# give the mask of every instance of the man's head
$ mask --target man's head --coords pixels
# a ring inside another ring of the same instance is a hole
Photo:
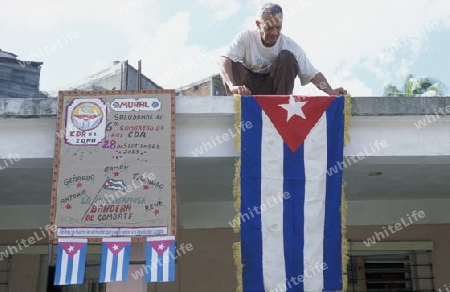
[[[256,24],[260,31],[261,39],[264,45],[268,47],[272,46],[276,43],[281,32],[282,27],[283,15],[282,8],[278,4],[270,3],[266,3],[261,8],[259,20],[256,20]]]

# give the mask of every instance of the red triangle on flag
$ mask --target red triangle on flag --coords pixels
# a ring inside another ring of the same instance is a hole
[[[68,256],[70,258],[71,258],[87,243],[83,242],[59,242],[58,244],[60,245]]]
[[[284,141],[291,151],[294,152],[299,148],[311,130],[319,120],[330,104],[335,98],[335,96],[283,96],[261,95],[254,97],[257,102],[273,124]]]
[[[154,241],[148,241],[148,245],[149,243],[155,251],[160,255],[164,253],[170,246],[174,241],[175,240],[158,240]]]
[[[118,242],[113,242],[115,241],[109,242],[105,242],[105,241],[103,242],[111,252],[112,253],[115,255],[116,255],[121,252],[123,248],[130,244],[130,241]]]

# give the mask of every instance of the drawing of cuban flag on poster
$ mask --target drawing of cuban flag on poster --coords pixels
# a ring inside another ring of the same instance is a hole
[[[105,138],[106,126],[106,104],[100,99],[74,99],[67,107],[66,119],[65,140],[68,145],[98,145]]]

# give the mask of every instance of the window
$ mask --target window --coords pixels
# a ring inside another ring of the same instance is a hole
[[[348,291],[369,292],[398,292],[411,291],[430,292],[434,291],[433,275],[432,271],[431,250],[396,250],[392,251],[386,250],[357,251],[353,250],[349,255],[349,260],[347,269],[348,281]]]
[[[9,284],[10,264],[12,256],[10,256],[6,258],[2,258],[0,261],[0,292],[5,292],[9,291],[8,288]]]

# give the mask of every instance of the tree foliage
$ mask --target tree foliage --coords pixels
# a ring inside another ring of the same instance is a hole
[[[425,77],[426,78],[419,78],[415,77],[410,73],[406,78],[405,82],[403,86],[403,91],[399,90],[396,85],[388,84],[384,89],[384,96],[404,96],[408,97],[417,96],[440,96],[442,93],[442,84],[437,79]]]

